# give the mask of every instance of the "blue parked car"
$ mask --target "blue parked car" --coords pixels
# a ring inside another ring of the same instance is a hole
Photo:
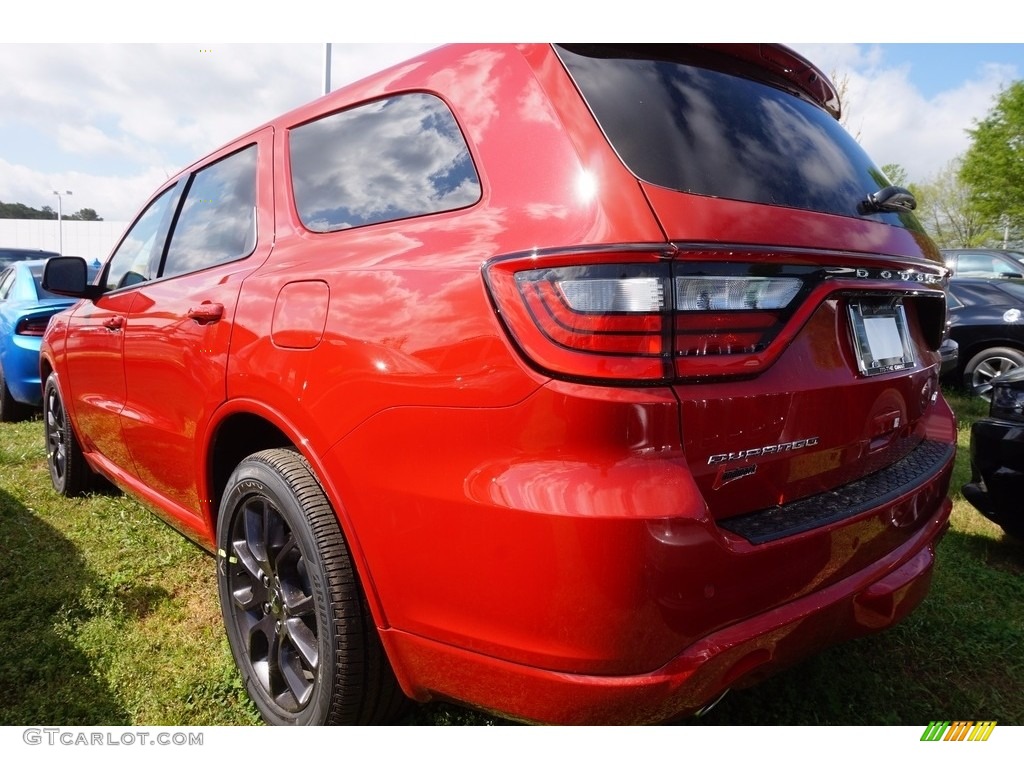
[[[39,375],[39,350],[43,334],[52,315],[73,304],[76,300],[51,294],[41,288],[41,281],[45,260],[29,260],[0,265],[0,422],[9,422],[26,418],[41,405],[41,387]]]

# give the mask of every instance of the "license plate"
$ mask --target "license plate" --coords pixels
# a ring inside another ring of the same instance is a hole
[[[901,301],[865,301],[849,302],[849,313],[855,350],[859,371],[868,376],[911,368],[914,364],[913,348],[910,343],[904,308]]]

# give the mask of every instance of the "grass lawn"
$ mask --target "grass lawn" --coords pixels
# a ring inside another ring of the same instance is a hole
[[[100,495],[66,501],[50,490],[40,421],[0,425],[0,582],[4,593],[0,632],[5,641],[0,667],[6,695],[0,698],[0,725],[185,725],[258,724],[259,720],[236,675],[219,617],[213,560],[156,520],[142,505],[123,495]],[[995,720],[1002,724],[1024,724],[1024,546],[1008,539],[960,497],[958,489],[969,476],[967,457],[969,423],[985,412],[984,403],[951,396],[961,426],[952,528],[941,544],[931,595],[908,620],[890,631],[835,647],[753,688],[734,692],[706,717],[683,724],[882,724],[925,725],[934,719]],[[436,704],[415,710],[408,722],[424,724],[482,724],[503,722],[452,705]]]

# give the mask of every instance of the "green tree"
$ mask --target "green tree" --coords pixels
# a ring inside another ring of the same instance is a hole
[[[0,200],[0,219],[57,219],[57,213],[49,205],[45,205],[40,209],[36,209],[21,203],[5,203]],[[104,221],[93,208],[82,208],[76,213],[63,215],[63,220],[98,221]]]
[[[829,78],[835,89],[840,105],[841,111],[839,121],[842,126],[859,143],[861,131],[858,127],[855,132],[850,123],[851,109],[851,103],[849,94],[850,86],[850,79],[848,73],[840,73],[834,70],[830,73]]]
[[[998,95],[994,106],[985,118],[968,132],[973,140],[963,160],[960,177],[970,190],[970,200],[981,215],[994,222],[1006,217],[1011,230],[1019,230],[1024,220],[1024,81],[1015,81]]]
[[[972,202],[970,189],[962,179],[962,158],[956,158],[948,163],[932,180],[919,184],[911,184],[910,189],[918,203],[916,213],[927,233],[943,248],[958,248],[994,245],[1001,239],[995,230],[993,220],[980,212]]]
[[[892,185],[907,187],[908,181],[908,173],[904,167],[897,163],[886,163],[881,168],[882,171],[889,180]]]
[[[40,210],[31,207],[21,203],[4,203],[0,200],[0,219],[56,219],[57,215],[49,206],[45,206]]]

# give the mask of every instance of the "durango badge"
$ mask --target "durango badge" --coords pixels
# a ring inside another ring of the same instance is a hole
[[[800,440],[734,452],[710,455],[707,464],[712,465],[756,457],[774,455],[786,452],[798,450],[819,444],[819,436]]]

